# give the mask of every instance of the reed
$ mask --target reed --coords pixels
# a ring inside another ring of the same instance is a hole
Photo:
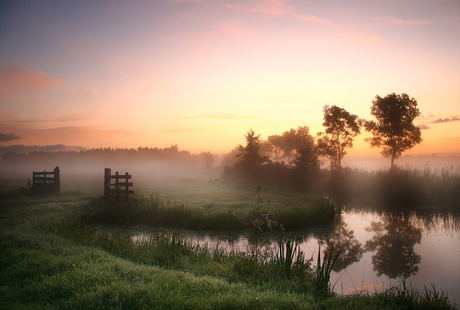
[[[317,261],[317,265],[314,278],[313,279],[313,285],[315,289],[317,296],[322,297],[326,297],[331,295],[333,287],[330,286],[330,276],[334,265],[341,251],[337,251],[336,255],[333,257],[333,253],[334,247],[332,246],[330,252],[326,253],[322,262],[321,261],[321,249],[319,246]]]
[[[307,260],[304,253],[300,249],[299,243],[292,239],[292,237],[287,239],[287,240],[280,237],[280,239],[277,243],[277,251],[275,251],[273,261],[275,264],[279,266],[280,276],[288,280],[292,280],[292,275],[295,274],[298,276],[303,277],[308,273],[311,272],[311,263],[312,259]]]

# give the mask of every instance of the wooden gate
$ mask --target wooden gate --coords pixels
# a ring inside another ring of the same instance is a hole
[[[53,172],[45,172],[47,171],[39,172],[33,172],[33,181],[32,183],[33,189],[36,193],[55,194],[60,194],[60,171],[58,165]]]
[[[117,170],[116,175],[111,175],[111,168],[105,168],[104,181],[104,196],[108,196],[112,195],[124,197],[128,198],[130,194],[133,195],[135,191],[128,188],[133,186],[133,183],[128,181],[133,177],[126,172],[124,175],[120,175]],[[115,180],[114,184],[111,180]]]

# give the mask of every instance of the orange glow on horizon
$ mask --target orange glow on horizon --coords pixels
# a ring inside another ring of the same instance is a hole
[[[322,130],[323,105],[337,105],[362,118],[371,119],[370,109],[373,98],[391,93],[406,93],[417,100],[422,115],[415,124],[422,126],[422,143],[406,154],[460,153],[460,90],[460,61],[457,53],[460,43],[456,26],[460,16],[450,3],[444,3],[446,10],[440,12],[432,1],[424,0],[416,15],[408,1],[399,1],[383,7],[371,2],[361,6],[334,0],[327,5],[296,0],[253,0],[238,2],[186,0],[127,3],[116,0],[109,4],[93,3],[66,3],[56,6],[35,3],[7,8],[0,57],[0,120],[1,148],[16,144],[33,145],[51,145],[60,144],[89,148],[110,147],[114,148],[167,147],[178,144],[179,149],[198,153],[204,151],[227,153],[239,144],[245,144],[244,134],[251,128],[264,137],[307,125],[313,135]],[[349,155],[380,156],[380,149],[372,149],[364,140],[365,131],[357,137]]]

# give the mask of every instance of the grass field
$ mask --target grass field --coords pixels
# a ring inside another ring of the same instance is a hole
[[[306,256],[296,251],[295,242],[287,238],[274,247],[261,247],[258,253],[230,253],[193,246],[178,236],[159,234],[142,242],[134,242],[127,233],[120,231],[110,234],[99,231],[93,223],[86,224],[81,214],[99,199],[99,191],[72,189],[62,191],[60,196],[33,197],[5,194],[0,201],[0,280],[1,309],[10,309],[344,309],[453,309],[446,297],[433,288],[420,293],[405,287],[395,288],[373,295],[366,294],[337,297],[330,293],[323,271],[328,268],[312,266]],[[164,196],[165,204],[180,205],[184,208],[204,208],[208,205],[225,208],[246,204],[252,208],[257,205],[257,193],[253,190],[243,191],[225,190],[219,191],[217,186],[196,182],[184,182],[183,187],[171,185],[155,186],[157,192],[145,190],[146,198]],[[270,198],[270,207],[279,208],[305,197],[278,193],[262,192],[263,198]]]

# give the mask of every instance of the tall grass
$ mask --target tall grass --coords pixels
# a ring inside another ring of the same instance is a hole
[[[128,231],[117,230],[113,232],[102,232],[78,221],[77,220],[60,221],[60,232],[80,244],[100,248],[112,254],[129,260],[133,262],[176,270],[186,271],[198,275],[210,275],[223,277],[230,282],[242,282],[268,286],[277,285],[281,279],[292,280],[284,285],[288,291],[293,290],[297,293],[307,291],[310,285],[307,280],[311,271],[310,260],[305,260],[305,255],[298,249],[294,256],[291,250],[280,252],[276,251],[276,245],[281,249],[288,248],[292,245],[292,240],[280,240],[277,244],[265,243],[261,245],[259,249],[247,252],[230,251],[194,244],[176,232],[169,234],[162,232],[151,235],[145,238],[134,240]],[[55,224],[52,229],[56,229]]]
[[[314,285],[315,270],[296,245],[294,236],[286,235],[276,244],[261,244],[258,252],[229,252],[192,244],[179,234],[158,233],[148,238],[134,241],[128,232],[118,231],[111,233],[100,231],[75,213],[82,205],[86,205],[85,197],[61,197],[25,198],[1,201],[0,210],[0,283],[1,307],[7,309],[173,309],[311,309],[338,308],[360,309],[364,308],[387,309],[398,308],[396,293],[392,291],[384,295],[348,297],[321,297]],[[416,308],[423,303],[437,305],[442,309],[453,309],[451,305],[445,302],[443,294],[431,289],[428,298],[418,298],[414,293],[407,303]]]
[[[317,295],[321,297],[327,296],[331,294],[333,289],[330,285],[330,276],[333,269],[335,263],[340,253],[338,250],[336,254],[333,258],[333,253],[334,247],[332,246],[328,254],[327,252],[323,258],[323,262],[321,262],[321,250],[320,246],[318,250],[317,265],[315,275],[313,279],[313,284],[315,288]]]
[[[408,167],[402,168],[398,167],[392,170],[384,170],[372,171],[360,169],[344,169],[340,172],[332,175],[329,183],[328,192],[340,200],[345,201],[355,200],[374,205],[378,204],[387,206],[416,209],[422,206],[444,206],[458,208],[460,205],[460,167],[456,169],[452,167],[440,169],[434,169],[428,166],[421,169],[412,169]]]
[[[447,296],[446,292],[437,290],[434,284],[431,288],[424,287],[426,288],[422,291],[418,291],[411,287],[408,287],[405,280],[403,280],[400,286],[390,288],[381,293],[376,294],[377,299],[384,300],[389,304],[393,303],[395,307],[398,307],[408,309],[446,309],[452,306]]]
[[[201,230],[239,230],[251,228],[255,222],[258,229],[267,230],[272,230],[274,227],[273,223],[277,223],[290,230],[305,228],[311,225],[322,225],[333,224],[336,214],[336,210],[334,204],[326,198],[308,198],[298,199],[290,205],[272,205],[260,203],[260,196],[254,199],[252,206],[250,203],[238,206],[223,206],[213,205],[208,207],[198,206],[190,206],[183,203],[167,201],[159,195],[133,197],[127,200],[114,197],[101,197],[93,199],[84,207],[86,214],[91,214],[91,220],[98,222],[111,222],[119,224],[136,224],[159,225],[165,227],[182,228]],[[270,220],[264,219],[269,216]]]

